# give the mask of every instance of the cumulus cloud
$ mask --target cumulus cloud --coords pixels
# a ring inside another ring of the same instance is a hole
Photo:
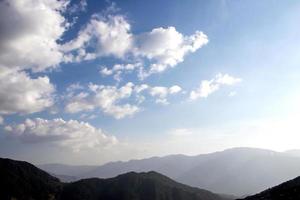
[[[203,80],[200,85],[196,90],[192,90],[190,93],[189,99],[191,100],[195,100],[201,98],[205,98],[209,96],[211,94],[220,89],[221,86],[226,85],[233,85],[242,81],[240,78],[236,78],[231,76],[227,74],[217,74],[214,79],[208,80]]]
[[[145,77],[153,73],[157,73],[165,71],[168,68],[176,66],[178,63],[183,62],[185,56],[189,53],[194,52],[200,48],[204,45],[208,43],[208,37],[202,32],[198,31],[193,34],[189,36],[185,36],[177,31],[175,27],[171,27],[165,28],[160,27],[152,30],[152,31],[136,36],[136,48],[134,51],[135,55],[141,56],[146,58],[151,61],[148,71],[145,71],[140,74],[141,78]]]
[[[207,36],[201,32],[197,31],[193,34],[188,36],[182,34],[173,27],[159,27],[144,33],[136,34],[132,33],[130,24],[125,16],[118,14],[114,4],[104,12],[93,15],[87,25],[80,30],[75,38],[65,42],[62,37],[71,25],[64,16],[67,9],[84,10],[86,6],[86,1],[71,5],[68,0],[41,0],[37,1],[29,0],[2,0],[0,4],[0,90],[0,114],[27,113],[32,113],[41,111],[52,106],[54,102],[53,98],[55,89],[47,76],[37,76],[33,73],[42,72],[55,68],[62,62],[79,62],[94,59],[105,56],[112,56],[122,62],[116,64],[111,68],[103,67],[100,73],[105,76],[112,75],[114,79],[120,82],[123,74],[136,71],[141,80],[153,73],[161,72],[182,62],[187,54],[194,52],[208,42]],[[147,90],[151,96],[155,97],[157,103],[168,104],[167,96],[180,92],[181,88],[178,86],[170,88],[154,88],[150,86],[138,88],[131,83],[120,87],[98,85],[95,92],[92,88],[97,86],[92,86],[86,91],[79,85],[73,85],[65,98],[71,99],[66,106],[66,111],[73,113],[83,111],[89,111],[99,108],[106,114],[121,118],[137,113],[141,109],[136,105],[128,103],[134,92],[139,105],[145,98],[140,92]],[[122,64],[123,60],[128,64]]]
[[[123,16],[117,15],[112,15],[104,16],[95,14],[90,21],[86,27],[79,32],[77,37],[63,45],[62,49],[66,52],[71,52],[70,56],[73,57],[73,61],[79,61],[92,59],[103,56],[114,56],[120,58],[122,58],[131,47],[132,43],[132,35],[130,32],[130,25]],[[88,47],[93,49],[88,52],[86,50]]]
[[[98,129],[87,123],[74,120],[65,121],[65,120],[59,118],[57,119],[49,120],[38,118],[33,119],[26,119],[23,123],[12,125],[6,126],[5,129],[9,136],[13,138],[17,139],[25,143],[44,143],[48,142],[56,145],[69,148],[75,151],[79,151],[86,148],[101,148],[118,143],[117,139],[113,136],[109,136],[105,134],[101,129]]]
[[[153,87],[146,84],[136,85],[130,82],[120,87],[115,86],[111,86],[99,85],[90,83],[87,88],[80,85],[74,84],[70,85],[67,89],[67,102],[65,107],[65,111],[69,113],[76,113],[86,111],[93,111],[99,109],[104,113],[118,119],[133,115],[140,111],[141,109],[139,105],[147,98],[143,95],[149,95],[155,98],[155,103],[166,104],[170,103],[167,101],[168,95],[173,95],[178,93],[182,90],[180,86],[176,85],[170,87],[156,86]],[[130,101],[133,103],[126,103]]]
[[[171,94],[175,94],[181,91],[182,89],[180,86],[176,85],[173,86],[169,88],[169,93]]]
[[[62,1],[52,0],[41,0],[37,1],[31,0],[4,0],[0,2],[0,31],[0,63],[4,66],[12,68],[32,69],[34,71],[42,71],[48,68],[57,66],[63,59],[63,54],[58,43],[59,40],[67,28],[68,24],[62,14],[65,9],[68,2],[63,0]]]
[[[193,34],[189,36],[184,35],[177,31],[175,27],[171,27],[163,28],[164,27],[155,28],[149,32],[138,34],[133,34],[129,23],[123,15],[111,15],[105,16],[98,14],[99,15],[94,15],[89,23],[85,28],[81,30],[76,38],[63,45],[63,50],[66,52],[71,52],[69,55],[73,61],[79,61],[93,59],[104,56],[113,56],[119,58],[128,58],[132,61],[139,61],[138,72],[139,79],[142,79],[154,73],[160,73],[171,67],[175,67],[178,63],[183,62],[186,55],[194,52],[204,45],[208,43],[208,38],[203,32],[197,31]],[[116,76],[119,76],[122,70],[134,70],[131,68],[136,68],[137,66],[131,64],[127,65],[124,65],[116,71],[115,66],[110,69],[106,67],[101,70],[101,74],[106,75],[110,75],[116,73]],[[146,62],[148,66],[142,66],[141,62],[145,65]]]
[[[156,97],[157,97],[156,102],[156,103],[163,104],[169,104],[168,100],[167,99],[168,95],[173,94],[179,93],[182,89],[177,85],[175,85],[169,88],[167,87],[158,86],[154,87],[151,87],[149,92],[151,96]]]
[[[4,67],[0,68],[0,114],[27,113],[31,113],[41,111],[53,105],[54,101],[53,98],[53,94],[55,90],[54,86],[50,82],[48,77],[44,76],[36,78],[32,78],[26,73],[22,71],[18,71],[10,70]]]
[[[87,0],[79,0],[79,2],[75,3],[71,5],[72,4],[69,4],[68,11],[70,13],[72,13],[85,12],[87,8]]]
[[[130,82],[125,85],[119,88],[115,86],[108,86],[92,84],[89,85],[89,90],[86,92],[80,92],[72,96],[66,106],[65,110],[70,113],[74,113],[84,111],[91,111],[99,107],[104,113],[112,116],[118,119],[124,118],[125,116],[129,116],[134,114],[138,112],[139,108],[138,106],[126,103],[120,103],[120,101],[130,98],[133,92],[134,84]]]
[[[55,89],[47,76],[42,76],[34,78],[24,70],[31,70],[33,73],[55,68],[60,63],[64,60],[64,54],[60,49],[59,41],[65,31],[68,29],[69,25],[63,15],[69,1],[64,0],[60,1],[54,0],[41,0],[37,1],[31,0],[4,0],[0,2],[0,96],[0,113],[4,114],[23,113],[29,113],[38,112],[53,105],[53,95]]]
[[[130,64],[132,63],[126,64],[115,64],[110,70],[108,67],[104,66],[101,68],[100,73],[103,76],[108,76],[113,75],[113,77],[116,81],[120,82],[121,80],[121,75],[124,73],[129,73],[143,66],[142,65],[142,64],[138,62],[137,63]]]

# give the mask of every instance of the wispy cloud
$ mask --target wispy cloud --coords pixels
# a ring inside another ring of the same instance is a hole
[[[242,81],[242,79],[240,78],[236,78],[227,74],[217,74],[213,79],[209,80],[203,80],[197,89],[191,91],[190,94],[189,99],[192,100],[196,100],[200,98],[206,98],[213,93],[220,89],[221,86],[228,85],[234,85]]]

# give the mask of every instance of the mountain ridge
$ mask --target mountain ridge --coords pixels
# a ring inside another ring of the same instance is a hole
[[[196,155],[197,156],[187,156],[180,154],[161,157],[154,157],[143,159],[136,159],[128,161],[120,161],[107,163],[91,170],[77,175],[78,178],[88,178],[93,177],[108,178],[131,171],[141,172],[146,171],[156,171],[165,175],[179,182],[189,185],[209,190],[218,193],[231,194],[238,196],[251,195],[276,185],[300,175],[300,158],[294,157],[284,153],[270,150],[245,147],[239,147],[213,153]],[[264,181],[259,181],[260,176],[265,176]]]
[[[274,187],[261,192],[255,195],[244,198],[243,200],[296,200],[300,199],[300,176],[294,179],[293,179],[281,184]],[[237,200],[241,200],[243,199],[239,199]]]
[[[103,199],[108,200],[228,200],[231,198],[226,198],[206,190],[192,187],[179,183],[163,175],[153,171],[140,173],[131,172],[108,179],[93,178],[85,179],[70,183],[65,183],[27,162],[0,158],[0,184],[1,188],[0,193],[0,200],[7,200],[15,199],[20,200],[67,200],[99,200]]]

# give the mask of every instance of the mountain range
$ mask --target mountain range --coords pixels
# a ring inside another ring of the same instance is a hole
[[[105,179],[93,178],[85,179],[70,183],[64,183],[40,169],[29,163],[26,162],[0,158],[0,188],[0,199],[3,200],[228,200],[230,199],[202,189],[195,188],[176,182],[165,176],[153,171],[145,173],[130,172],[113,178]]]
[[[120,175],[116,177],[107,179],[93,178],[85,179],[69,183],[64,183],[40,169],[31,164],[26,162],[0,158],[0,199],[3,200],[234,200],[232,198],[216,194],[209,191],[188,186],[177,182],[163,175],[153,171],[140,173],[132,172]],[[300,200],[300,177],[291,180],[252,196],[249,196],[240,200]]]
[[[139,172],[156,171],[165,175],[177,181],[188,185],[205,189],[216,193],[231,194],[237,196],[242,196],[254,194],[296,177],[300,174],[300,153],[297,157],[296,150],[282,153],[264,149],[246,148],[234,148],[223,151],[207,154],[202,154],[195,156],[177,155],[173,155],[162,157],[155,157],[138,160],[132,160],[125,162],[112,162],[99,166],[75,166],[56,164],[39,165],[40,168],[52,174],[65,175],[72,176],[72,180],[95,177],[104,178],[109,178],[132,171]]]

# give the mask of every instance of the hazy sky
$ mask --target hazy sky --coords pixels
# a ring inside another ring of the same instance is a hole
[[[300,2],[295,0],[286,1],[258,0],[224,0],[152,1],[131,0],[125,1],[107,1],[5,0],[0,3],[0,156],[25,160],[37,163],[99,164],[114,160],[123,160],[179,153],[192,155],[242,146],[265,148],[279,151],[300,148],[300,105],[300,55]]]

